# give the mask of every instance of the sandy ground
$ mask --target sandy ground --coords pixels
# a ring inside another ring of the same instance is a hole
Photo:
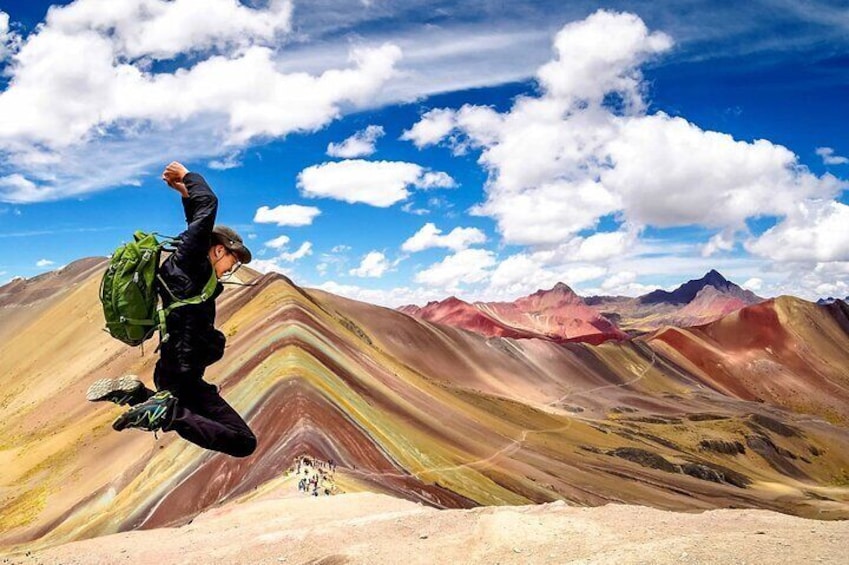
[[[485,563],[489,564],[566,563],[664,564],[669,563],[846,563],[849,522],[813,521],[761,510],[718,510],[695,514],[674,513],[644,507],[615,505],[593,508],[571,507],[561,503],[514,507],[483,507],[470,510],[437,510],[384,495],[367,493],[315,497],[289,493],[282,497],[228,505],[202,514],[184,527],[130,532],[71,543],[50,549],[0,558],[1,564],[122,564],[126,563],[189,564],[346,564]]]

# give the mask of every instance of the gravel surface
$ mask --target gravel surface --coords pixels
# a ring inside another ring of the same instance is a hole
[[[561,502],[521,507],[483,507],[470,510],[437,510],[384,495],[361,493],[324,497],[296,495],[228,505],[206,512],[184,527],[128,532],[71,543],[56,547],[0,557],[0,564],[120,564],[124,563],[247,564],[347,564],[486,563],[677,564],[684,563],[751,564],[776,563],[847,563],[848,522],[814,521],[762,510],[716,510],[696,514],[676,513],[638,506],[614,505],[593,508],[571,507]]]

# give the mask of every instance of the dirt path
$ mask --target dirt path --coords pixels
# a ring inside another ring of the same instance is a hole
[[[389,478],[405,479],[411,476],[420,479],[425,475],[430,475],[434,473],[456,471],[464,468],[483,469],[490,467],[503,456],[517,452],[527,440],[528,435],[533,434],[555,433],[567,431],[573,424],[571,418],[565,425],[543,429],[525,429],[521,431],[520,436],[493,453],[486,457],[452,466],[434,467],[412,473],[375,472],[360,470],[346,470],[351,474],[370,479]],[[651,368],[655,366],[657,359],[656,353],[651,350],[652,356],[650,363],[637,373],[635,377],[625,382],[606,385],[580,391],[573,391],[545,404],[546,407],[554,406],[571,397],[591,394],[604,389],[629,386],[643,379]]]
[[[523,507],[485,507],[468,510],[437,510],[383,495],[362,493],[323,497],[268,498],[243,504],[231,504],[203,514],[182,528],[130,532],[68,544],[29,555],[0,558],[2,564],[55,565],[128,563],[281,564],[424,564],[428,563],[575,564],[675,564],[845,563],[849,523],[813,521],[762,510],[718,510],[695,514],[672,513],[644,507],[615,505],[593,508],[570,507],[560,502]]]

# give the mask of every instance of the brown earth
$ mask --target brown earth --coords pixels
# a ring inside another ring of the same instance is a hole
[[[682,514],[642,507],[612,504],[597,508],[571,507],[560,502],[529,506],[483,507],[467,510],[438,510],[387,496],[365,493],[316,498],[276,492],[266,498],[241,504],[232,503],[200,514],[192,523],[181,527],[121,533],[8,557],[1,562],[25,565],[54,565],[142,563],[269,564],[384,564],[477,563],[526,564],[573,563],[578,564],[845,563],[845,541],[849,535],[849,522],[826,522],[802,519],[760,510],[720,510]]]
[[[155,356],[122,345],[105,334],[97,297],[102,260],[88,260],[67,266],[62,272],[0,288],[0,297],[14,297],[0,305],[0,400],[0,548],[39,550],[73,541],[135,530],[184,525],[203,512],[274,491],[296,458],[305,455],[338,462],[342,493],[382,493],[435,508],[471,509],[481,506],[517,506],[562,501],[574,507],[626,503],[687,512],[726,508],[764,509],[820,519],[849,518],[849,377],[849,319],[845,303],[822,307],[789,296],[742,309],[714,323],[691,329],[667,328],[641,338],[595,346],[538,339],[489,338],[456,328],[425,322],[396,311],[297,286],[283,276],[239,271],[257,286],[228,288],[219,300],[218,324],[229,339],[224,360],[208,369],[207,377],[248,421],[259,437],[257,453],[243,460],[201,450],[168,433],[158,439],[141,431],[112,432],[110,424],[121,408],[82,401],[87,385],[98,377],[134,373],[150,384]]]

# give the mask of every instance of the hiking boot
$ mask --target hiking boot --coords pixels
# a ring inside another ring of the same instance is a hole
[[[143,402],[146,398],[142,382],[135,375],[126,375],[119,378],[113,379],[106,378],[98,380],[91,384],[86,393],[86,399],[93,402],[102,401],[108,401],[120,405],[124,405],[128,404],[133,405]]]
[[[177,400],[169,391],[165,390],[157,393],[148,400],[133,407],[116,419],[112,425],[113,429],[120,431],[127,428],[137,428],[149,431],[167,430],[175,416]]]

